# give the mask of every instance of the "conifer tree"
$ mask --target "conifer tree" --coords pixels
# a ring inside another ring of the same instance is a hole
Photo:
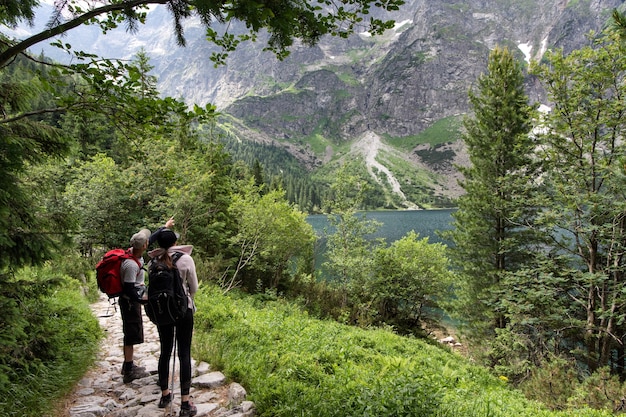
[[[258,187],[262,186],[265,182],[263,168],[260,163],[258,159],[255,159],[255,160],[252,167],[252,173],[254,180],[256,186]]]
[[[524,91],[524,77],[521,66],[506,48],[496,48],[490,53],[487,72],[479,77],[476,90],[468,93],[474,116],[465,119],[465,140],[470,155],[471,167],[461,168],[464,178],[461,184],[467,193],[458,200],[458,210],[454,214],[454,228],[448,235],[454,242],[452,260],[457,264],[459,275],[458,280],[456,312],[465,324],[469,336],[481,338],[493,334],[494,328],[503,328],[506,324],[506,317],[497,305],[499,285],[505,272],[519,268],[524,262],[526,250],[529,243],[528,230],[523,227],[533,217],[533,210],[529,205],[532,188],[532,161],[533,141],[529,135],[533,110]]]
[[[0,175],[3,179],[0,183],[0,272],[9,265],[16,269],[25,265],[41,263],[49,257],[53,251],[54,235],[40,232],[50,227],[46,215],[38,212],[36,203],[43,184],[30,183],[25,176],[33,166],[65,155],[71,146],[60,130],[33,117],[18,119],[11,123],[0,123]],[[9,115],[29,109],[35,101],[45,96],[40,78],[35,75],[33,64],[19,58],[11,71],[0,71],[0,115]]]

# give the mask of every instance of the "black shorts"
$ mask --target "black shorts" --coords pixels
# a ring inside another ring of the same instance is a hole
[[[124,337],[123,344],[125,346],[140,344],[144,342],[143,325],[142,311],[141,304],[137,302],[132,302],[127,298],[122,296],[118,298],[123,325],[123,333]]]

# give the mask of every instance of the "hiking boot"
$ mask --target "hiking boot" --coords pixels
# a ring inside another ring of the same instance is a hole
[[[181,405],[181,410],[179,416],[180,417],[191,417],[196,415],[197,413],[197,408],[190,400],[187,407],[186,408],[184,404]]]
[[[141,366],[136,366],[138,365],[133,364],[131,369],[136,369],[139,371],[145,371],[145,367]],[[122,366],[121,370],[121,374],[124,375],[127,373],[125,366]]]
[[[167,395],[162,395],[158,404],[158,408],[165,408],[169,405],[172,400],[172,394],[171,392]]]
[[[123,383],[129,383],[136,379],[140,379],[146,377],[150,375],[145,369],[144,367],[140,367],[135,365],[133,365],[131,369],[122,371],[123,379]]]

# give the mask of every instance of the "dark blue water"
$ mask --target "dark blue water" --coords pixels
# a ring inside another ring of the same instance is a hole
[[[389,211],[370,211],[357,213],[357,216],[363,217],[368,220],[373,220],[383,223],[375,234],[367,237],[375,238],[384,237],[388,244],[400,239],[410,231],[414,231],[418,234],[420,238],[429,237],[429,243],[436,243],[440,242],[450,244],[441,239],[437,232],[447,230],[452,228],[451,224],[453,220],[451,215],[456,209],[446,209],[444,210],[423,210]],[[307,222],[311,224],[320,238],[324,237],[324,230],[330,226],[326,215],[311,215],[307,217]]]

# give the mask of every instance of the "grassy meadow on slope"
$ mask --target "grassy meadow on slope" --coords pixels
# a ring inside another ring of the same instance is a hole
[[[610,416],[609,412],[586,410],[552,412],[537,403],[526,400],[521,393],[507,386],[506,382],[491,375],[486,369],[471,365],[465,358],[423,340],[401,337],[387,330],[366,330],[312,318],[292,304],[260,298],[225,296],[216,288],[204,287],[197,296],[198,311],[196,315],[194,356],[243,384],[261,417],[388,416],[486,417],[509,416]]]

